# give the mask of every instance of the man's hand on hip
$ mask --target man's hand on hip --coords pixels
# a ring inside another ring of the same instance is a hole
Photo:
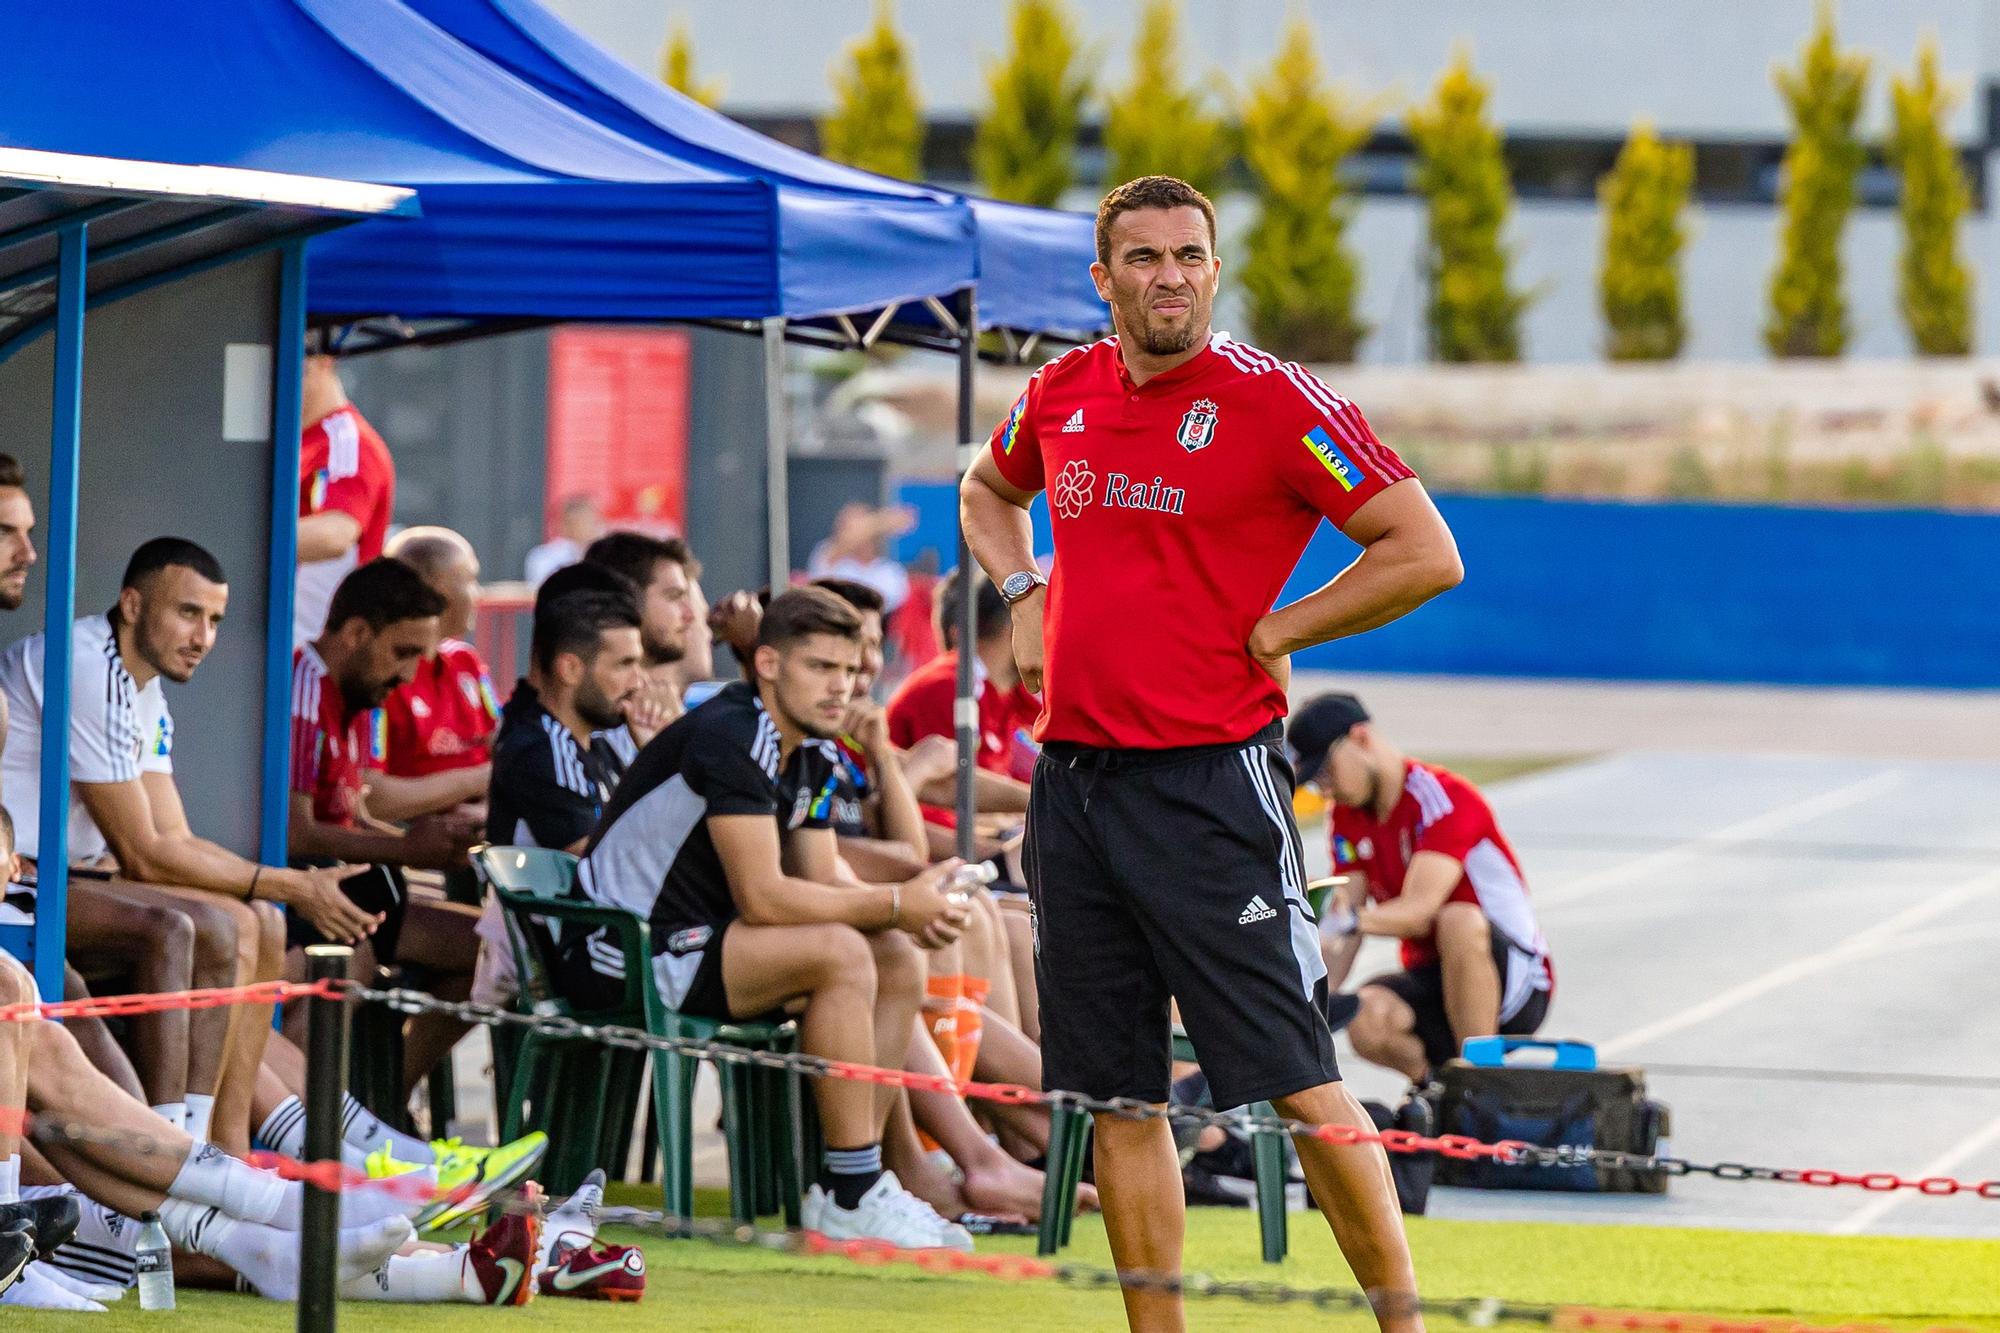
[[[1043,617],[1046,600],[1046,589],[1039,586],[1012,605],[1012,644],[1016,665],[1023,683],[1030,692],[1039,694],[1043,690],[1044,659],[1043,636]]]

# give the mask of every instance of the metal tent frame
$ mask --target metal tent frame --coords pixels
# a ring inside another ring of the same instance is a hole
[[[68,644],[73,620],[85,324],[88,311],[252,255],[281,251],[273,403],[273,510],[290,518],[272,525],[264,695],[266,713],[287,714],[298,476],[296,434],[302,376],[304,248],[309,236],[371,216],[413,216],[418,210],[411,190],[321,178],[228,168],[182,166],[0,147],[0,361],[47,333],[54,333],[54,388],[45,536],[45,643]],[[62,998],[66,928],[71,657],[67,651],[45,654],[42,732],[64,737],[64,743],[42,745],[37,909],[33,928],[0,925],[0,946],[31,957],[39,990],[48,999]],[[261,847],[266,860],[282,855],[286,808],[269,800],[273,772],[284,796],[287,728],[267,726],[262,764]]]

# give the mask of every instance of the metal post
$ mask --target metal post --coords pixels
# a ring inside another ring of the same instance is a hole
[[[340,1161],[342,1105],[348,1077],[348,1014],[345,1000],[314,996],[307,1000],[308,1024],[305,1156],[311,1162]],[[332,1333],[335,1327],[340,1211],[340,1195],[307,1182],[304,1199],[299,1260],[298,1333]],[[307,981],[345,978],[354,952],[346,946],[316,945],[307,947]]]
[[[39,880],[35,933],[34,968],[38,988],[45,1001],[63,999],[66,943],[68,827],[70,779],[69,748],[72,662],[70,646],[73,617],[88,240],[84,223],[62,227],[59,241],[47,522],[45,599],[40,821],[37,863]]]
[[[788,470],[789,418],[785,379],[785,318],[763,319],[764,365],[767,422],[767,539],[768,581],[774,595],[784,590],[790,579]]]
[[[978,752],[978,708],[974,672],[977,644],[977,569],[966,538],[961,509],[957,530],[957,560],[965,593],[958,629],[957,692],[954,714],[958,754],[955,810],[957,855],[968,862],[973,859],[975,826],[974,768]],[[968,287],[963,295],[964,318],[958,350],[958,401],[959,473],[962,478],[969,470],[978,450],[973,424],[978,332],[976,291]]]
[[[284,865],[288,852],[290,705],[294,588],[297,545],[301,409],[305,313],[305,242],[287,244],[281,251],[272,407],[270,517],[267,580],[260,804],[259,860],[266,865]]]

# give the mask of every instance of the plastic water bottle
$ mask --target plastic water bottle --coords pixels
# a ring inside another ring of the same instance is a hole
[[[176,1308],[170,1244],[157,1213],[148,1211],[141,1215],[142,1228],[136,1250],[136,1269],[140,1309],[147,1311],[172,1310]]]

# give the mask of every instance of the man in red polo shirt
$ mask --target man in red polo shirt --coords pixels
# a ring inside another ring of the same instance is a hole
[[[991,581],[981,577],[975,581],[977,635],[974,674],[979,692],[979,743],[975,801],[981,814],[1019,814],[1027,810],[1028,783],[1017,775],[1017,751],[1035,746],[1029,737],[1042,705],[1023,684],[1012,653],[1010,611]],[[890,739],[900,750],[909,750],[927,736],[955,738],[957,634],[963,606],[964,580],[955,569],[937,589],[938,621],[946,650],[912,672],[898,687],[887,704]],[[955,826],[955,813],[947,804],[924,804],[925,818],[948,829]],[[949,798],[950,777],[935,784],[945,790],[919,794]]]
[[[294,616],[294,648],[316,636],[324,626],[334,590],[349,572],[382,554],[393,509],[396,470],[385,443],[347,398],[333,356],[308,356],[303,379],[299,514]]]
[[[1218,275],[1213,206],[1195,189],[1171,177],[1144,177],[1113,190],[1098,210],[1094,278],[1118,334],[1041,368],[962,482],[961,507],[970,548],[1013,606],[1015,655],[1026,686],[1045,692],[1024,859],[1036,907],[1045,1086],[1164,1103],[1170,1090],[1170,1000],[1176,1000],[1219,1107],[1266,1100],[1299,1121],[1369,1127],[1370,1119],[1340,1082],[1322,1005],[1326,978],[1290,804],[1294,778],[1279,746],[1291,652],[1384,625],[1459,582],[1461,569],[1451,534],[1408,468],[1375,437],[1357,409],[1305,370],[1209,330]],[[1299,1139],[1301,1165],[1384,1329],[1419,1330],[1413,1271],[1385,1158],[1379,1147]],[[1097,1177],[1118,1269],[1178,1272],[1184,1223],[1181,1172],[1167,1121],[1097,1116]],[[1322,518],[1359,544],[1361,555],[1324,587],[1290,605],[1271,608]],[[1177,1294],[1126,1289],[1126,1314],[1134,1329],[1171,1330],[1184,1326]],[[1052,515],[1056,562],[1046,585],[1035,564],[1028,504],[1046,489]]]
[[[401,831],[367,823],[363,798],[371,714],[396,687],[408,682],[436,643],[443,599],[402,562],[382,557],[355,570],[337,588],[325,630],[295,654],[292,696],[290,854],[300,862],[450,869],[464,863],[466,849],[478,834],[477,823],[442,816],[423,816]],[[389,874],[385,882],[358,875],[342,883],[351,896],[369,894],[362,907],[388,915],[375,940],[385,960],[395,956],[409,897],[399,875]],[[293,946],[319,942],[318,932],[295,915],[287,922]],[[462,970],[470,974],[473,947],[467,939]]]
[[[375,717],[369,757],[369,809],[377,818],[399,821],[485,799],[490,772],[490,742],[498,724],[499,706],[487,668],[466,638],[471,632],[477,605],[479,562],[469,542],[451,529],[425,526],[403,530],[389,543],[388,554],[413,568],[444,600],[436,651],[420,663],[412,680],[392,691]]]

